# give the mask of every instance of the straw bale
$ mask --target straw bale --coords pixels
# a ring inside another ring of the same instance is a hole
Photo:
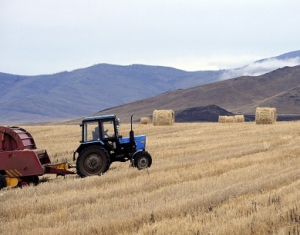
[[[235,123],[236,122],[235,117],[236,116],[220,116],[219,114],[219,123]]]
[[[221,123],[225,123],[226,116],[223,116],[219,115],[218,122]]]
[[[235,121],[236,123],[240,123],[245,122],[245,118],[244,115],[235,115]]]
[[[225,119],[225,123],[235,123],[235,116],[226,116]]]
[[[140,124],[150,124],[151,122],[151,121],[150,117],[141,117],[140,122]]]
[[[156,126],[169,126],[173,125],[175,121],[175,117],[174,112],[173,110],[154,110],[153,113],[153,125]]]
[[[276,108],[268,107],[257,107],[256,109],[255,118],[256,124],[274,124],[276,122],[277,118],[277,113]]]

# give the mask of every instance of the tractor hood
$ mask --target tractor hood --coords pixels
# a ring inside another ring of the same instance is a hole
[[[136,135],[138,136],[134,136],[134,140],[136,144],[137,150],[144,150],[146,146],[146,136],[144,135]],[[130,143],[130,137],[122,137],[124,138],[119,138],[119,143],[122,144],[126,143]]]

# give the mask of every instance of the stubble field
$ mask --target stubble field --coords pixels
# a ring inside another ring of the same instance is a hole
[[[174,234],[300,234],[300,122],[280,122],[270,125],[257,125],[253,122],[228,124],[212,123],[177,123],[173,126],[158,126],[134,124],[135,134],[147,134],[147,148],[153,159],[153,164],[147,171],[129,167],[129,163],[113,163],[108,172],[101,176],[82,178],[72,175],[56,178],[48,174],[40,177],[43,182],[38,185],[21,188],[7,188],[0,191],[0,234],[8,235],[13,234],[50,234]],[[53,162],[67,161],[72,163],[72,153],[78,146],[81,135],[79,125],[21,126],[31,133],[35,140],[38,148],[45,148]],[[127,137],[130,124],[121,124],[121,134]]]

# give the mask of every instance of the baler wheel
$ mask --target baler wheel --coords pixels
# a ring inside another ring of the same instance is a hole
[[[5,178],[6,177],[0,174],[0,191],[3,187],[4,188],[7,186]]]
[[[19,185],[18,183],[19,187],[23,188],[22,187],[31,185],[36,186],[39,184],[39,177],[35,175],[36,176],[28,176],[20,178],[19,179]]]
[[[103,148],[99,146],[90,146],[85,149],[80,153],[78,158],[77,159],[76,164],[77,174],[82,177],[84,177],[94,175],[100,175],[107,171],[109,169],[110,165],[110,158],[108,152]]]
[[[135,168],[136,166],[139,170],[147,168],[151,166],[152,162],[152,158],[150,154],[146,151],[140,151],[135,154],[134,160]]]
[[[39,177],[37,176],[31,176],[30,179],[30,183],[31,183],[35,186],[37,186],[39,183]]]

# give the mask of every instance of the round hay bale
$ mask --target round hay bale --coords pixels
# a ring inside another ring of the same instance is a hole
[[[274,123],[276,122],[277,118],[277,112],[276,108],[271,108],[271,112],[273,113]]]
[[[223,116],[219,115],[218,122],[221,123],[225,123],[226,117],[227,116]]]
[[[225,123],[235,123],[235,117],[233,116],[226,116],[225,119]]]
[[[141,117],[140,122],[140,124],[150,124],[151,122],[151,121],[150,117]]]
[[[156,126],[170,126],[174,124],[175,122],[175,118],[174,111],[172,110],[154,110],[153,113],[153,125]]]
[[[244,115],[235,115],[235,121],[236,123],[240,123],[245,122],[245,118]]]
[[[266,107],[257,107],[256,110],[255,116],[255,120],[256,124],[274,124],[276,122],[277,118],[277,113],[276,108]]]

